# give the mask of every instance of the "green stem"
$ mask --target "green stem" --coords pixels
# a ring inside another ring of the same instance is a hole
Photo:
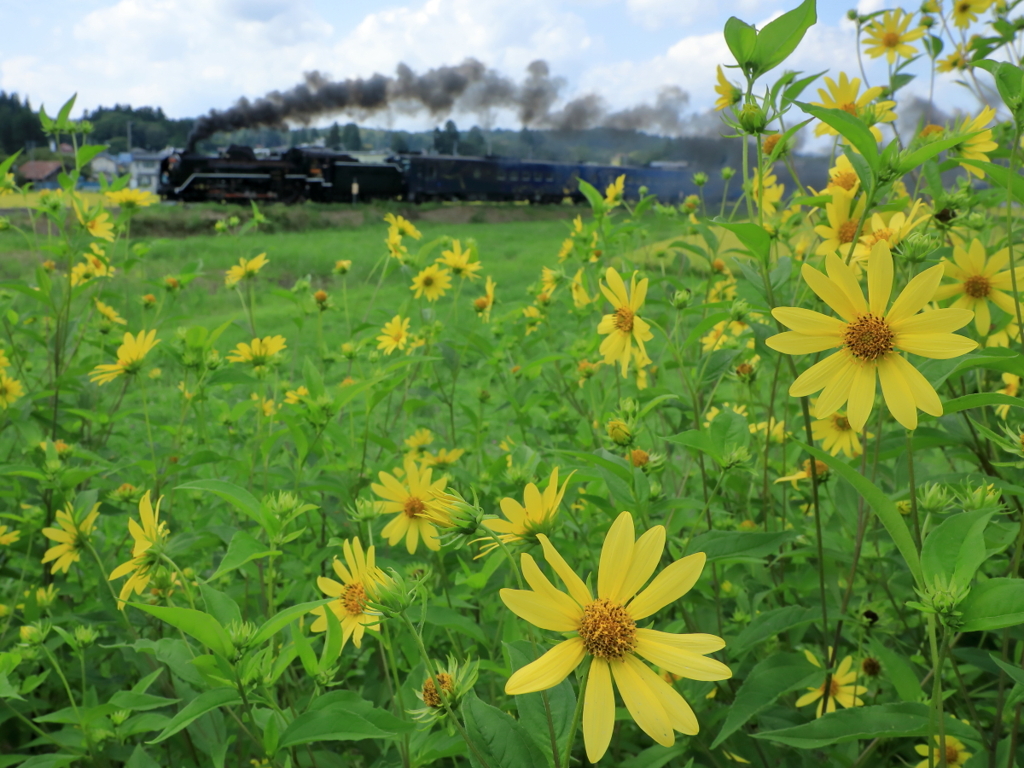
[[[910,499],[911,514],[914,527],[915,543],[918,551],[921,552],[922,542],[922,534],[920,525],[916,489],[914,458],[913,443],[913,430],[906,430],[906,444],[908,467],[908,479]]]

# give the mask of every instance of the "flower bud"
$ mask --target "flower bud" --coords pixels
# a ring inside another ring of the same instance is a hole
[[[732,179],[736,174],[736,170],[729,166],[725,166],[720,170],[721,177],[724,181],[728,181]]]
[[[672,302],[673,307],[679,310],[683,309],[687,307],[692,297],[692,295],[690,291],[686,289],[676,290],[673,295]]]
[[[627,423],[619,419],[612,419],[606,425],[606,431],[609,438],[617,445],[625,447],[631,445],[634,439],[632,431]]]
[[[692,179],[694,184],[698,187],[704,187],[708,182],[709,178],[707,174],[703,172],[698,172],[693,175]]]
[[[767,124],[767,117],[761,106],[754,102],[747,102],[743,106],[740,112],[739,119],[740,124],[744,131],[748,134],[754,135],[763,133]]]

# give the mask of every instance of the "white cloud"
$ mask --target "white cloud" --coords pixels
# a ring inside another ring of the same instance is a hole
[[[626,4],[631,17],[639,23],[649,29],[656,29],[665,23],[680,24],[688,24],[699,18],[717,14],[719,12],[712,3],[703,3],[698,0],[627,0]]]

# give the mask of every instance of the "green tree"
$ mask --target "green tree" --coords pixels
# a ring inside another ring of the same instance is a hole
[[[341,149],[342,143],[340,128],[338,123],[334,122],[330,128],[326,140],[326,146],[331,149],[336,150]]]
[[[482,156],[487,154],[487,146],[486,139],[482,130],[478,126],[474,126],[459,143],[459,152],[464,155],[473,156]]]
[[[363,146],[360,132],[358,126],[354,123],[350,122],[343,127],[341,134],[341,143],[344,149],[354,151],[362,150]]]

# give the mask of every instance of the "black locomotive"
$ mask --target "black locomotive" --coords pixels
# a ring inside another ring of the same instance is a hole
[[[233,145],[217,157],[180,151],[162,160],[159,193],[170,200],[246,202],[250,200],[292,203],[304,200],[351,203],[384,198],[417,202],[446,200],[487,201],[528,201],[536,203],[558,203],[567,198],[582,202],[579,180],[586,181],[602,191],[621,174],[625,174],[625,198],[636,199],[642,186],[664,203],[677,203],[698,191],[688,171],[679,168],[621,166],[478,157],[414,154],[397,154],[382,162],[365,162],[345,153],[316,148],[295,148],[268,158],[258,158],[251,147]],[[705,189],[705,194],[721,195],[721,182],[714,178]]]

